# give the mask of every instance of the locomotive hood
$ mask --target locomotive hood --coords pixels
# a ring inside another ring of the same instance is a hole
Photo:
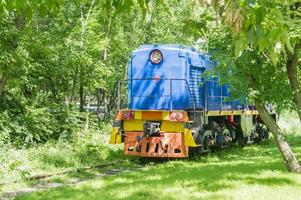
[[[229,95],[229,85],[220,87],[218,78],[212,77],[208,80],[203,77],[204,71],[212,70],[216,66],[216,62],[210,59],[210,55],[197,52],[195,48],[182,45],[176,45],[172,44],[160,45],[155,44],[153,45],[142,45],[137,49],[133,51],[128,67],[128,95],[129,103],[128,107],[133,110],[189,110],[193,109],[206,110],[214,110],[233,109],[233,106],[237,106],[239,102],[224,102]]]

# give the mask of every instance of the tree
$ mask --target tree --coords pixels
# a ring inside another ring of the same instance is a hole
[[[110,95],[114,88],[114,82],[124,78],[127,73],[126,69],[130,53],[142,43],[180,43],[193,44],[194,37],[183,32],[183,26],[194,4],[193,0],[186,2],[175,0],[166,3],[161,0],[152,1],[136,0],[125,1],[111,0],[100,1],[96,0],[65,0],[21,1],[17,0],[7,1],[0,1],[1,18],[0,37],[0,90],[1,94],[0,109],[0,137],[6,133],[10,136],[12,142],[21,143],[41,142],[62,137],[72,138],[73,130],[89,120],[82,120],[92,115],[87,112],[77,113],[77,103],[81,102],[81,111],[87,103],[94,103],[98,101],[97,105],[106,107],[106,116],[110,117],[108,111],[114,107],[116,97]],[[151,24],[145,19],[152,12]],[[171,7],[171,12],[166,12],[167,7]],[[18,20],[18,16],[23,16]]]
[[[271,61],[275,66],[281,57],[285,57],[285,64],[278,67],[285,67],[287,75],[289,80],[292,93],[291,97],[293,104],[290,104],[292,110],[296,110],[299,115],[300,121],[301,123],[301,97],[300,86],[298,78],[298,70],[301,45],[300,31],[301,33],[301,3],[297,1],[276,1],[230,1],[225,3],[228,4],[221,7],[219,5],[219,9],[224,9],[224,23],[230,26],[236,39],[235,44],[235,54],[238,58],[244,50],[250,45],[257,49],[257,51],[266,55],[266,59]]]
[[[231,68],[231,74],[240,75],[244,80],[248,80],[245,89],[249,88],[257,108],[262,119],[274,136],[277,145],[280,151],[288,171],[297,172],[301,172],[301,168],[294,154],[285,140],[283,132],[269,114],[265,107],[266,102],[271,102],[277,104],[279,109],[288,108],[294,108],[300,114],[300,108],[299,104],[300,92],[297,71],[300,46],[300,20],[296,20],[299,10],[298,12],[299,4],[294,2],[289,1],[282,5],[277,1],[252,1],[206,1],[216,11],[217,15],[221,20],[216,24],[231,34],[223,34],[232,39],[227,48],[223,45],[228,51],[230,48],[235,55],[229,57],[224,48],[222,53],[226,54],[227,58],[223,57],[221,66],[227,69]],[[279,88],[285,88],[288,79],[292,90],[288,93],[286,88],[281,96],[279,94]],[[285,78],[278,75],[284,72],[282,68],[286,69],[287,75]],[[289,104],[283,106],[283,101]]]
[[[28,67],[28,63],[26,63],[26,49],[24,49],[20,43],[22,37],[22,33],[23,29],[26,24],[26,20],[31,18],[35,10],[36,10],[43,15],[47,12],[56,12],[58,8],[60,1],[56,0],[36,1],[22,0],[24,1],[15,0],[7,1],[5,0],[0,2],[0,20],[2,25],[4,25],[0,27],[2,28],[1,32],[4,38],[1,42],[1,48],[5,50],[1,52],[2,61],[0,71],[0,98],[9,79],[15,77],[20,77],[15,75],[20,75],[19,71],[18,73],[14,73],[20,68],[24,68]]]

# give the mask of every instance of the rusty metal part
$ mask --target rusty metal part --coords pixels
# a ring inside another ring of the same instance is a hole
[[[150,137],[149,138],[143,137],[143,132],[126,132],[125,134],[124,151],[126,155],[130,155],[146,157],[166,157],[183,158],[188,157],[188,147],[185,146],[184,139],[184,133],[166,133],[160,132],[160,136]]]

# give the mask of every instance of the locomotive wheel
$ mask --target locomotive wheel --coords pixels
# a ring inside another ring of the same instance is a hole
[[[231,146],[231,142],[226,142],[225,144],[225,148],[230,148]]]
[[[223,131],[224,140],[223,144],[223,148],[230,148],[230,145],[232,141],[232,135],[229,129],[227,128],[226,127]]]
[[[198,155],[202,153],[204,148],[203,146],[199,146],[197,147],[189,147],[189,157],[194,157],[192,156]]]
[[[210,143],[214,143],[213,139],[210,138],[210,136],[204,136],[203,138],[204,152],[211,152],[212,148],[212,146],[215,146]]]
[[[237,142],[237,138],[235,137],[236,138],[232,139],[231,143],[236,143]]]
[[[235,134],[237,139],[238,144],[242,147],[243,147],[245,146],[247,142],[247,138],[244,137],[242,129],[240,123],[237,127],[236,132],[235,130]]]
[[[221,132],[220,134],[217,134],[216,137],[216,141],[215,150],[217,151],[221,151],[223,148],[224,140],[224,136]]]
[[[201,132],[200,134],[200,130],[201,129],[197,128],[194,130],[193,137],[193,138],[196,144],[200,145],[204,142],[202,142]]]
[[[193,137],[193,138],[195,142],[197,145],[201,145],[202,146],[194,147],[189,147],[189,156],[193,156],[199,154],[201,154],[204,150],[203,142],[202,139],[201,135],[200,130],[201,129],[197,128],[194,130]]]
[[[264,140],[268,139],[268,129],[262,124],[257,124],[255,129],[260,139],[260,141],[264,141]]]
[[[254,143],[259,144],[263,139],[261,133],[256,132],[251,134],[255,135],[256,133],[256,136],[253,136]]]

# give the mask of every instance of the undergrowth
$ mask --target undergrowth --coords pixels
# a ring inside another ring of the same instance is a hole
[[[17,183],[0,185],[0,189],[3,191],[12,190],[19,188],[26,187],[27,183],[27,177],[39,174],[44,174],[56,172],[68,169],[73,169],[86,166],[96,165],[124,158],[123,152],[120,145],[112,146],[108,144],[109,131],[111,126],[107,123],[103,122],[101,130],[91,129],[91,130],[74,133],[72,141],[63,139],[55,140],[51,140],[45,143],[38,144],[28,147],[17,148],[11,144],[7,143],[1,146],[0,153],[0,183],[7,183],[17,181]]]

